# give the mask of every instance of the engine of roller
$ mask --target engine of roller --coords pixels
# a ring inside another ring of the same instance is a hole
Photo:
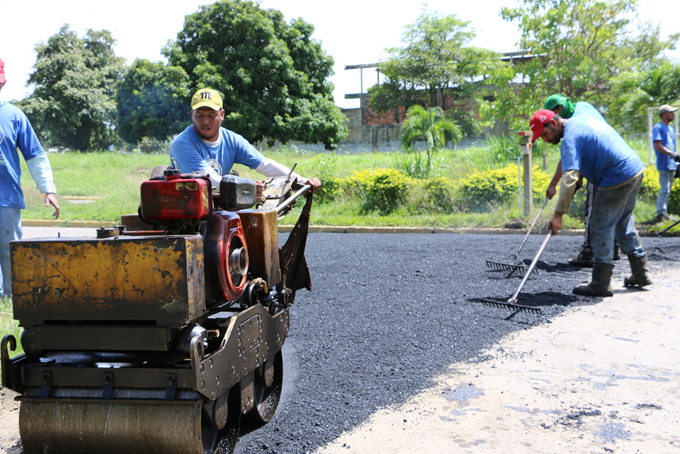
[[[11,242],[13,311],[23,330],[21,341],[25,354],[10,359],[8,352],[16,348],[16,339],[6,335],[2,342],[2,384],[20,393],[20,432],[25,453],[230,453],[236,444],[242,419],[252,425],[264,424],[273,417],[280,397],[283,373],[282,347],[289,329],[289,307],[298,288],[312,286],[299,280],[308,276],[304,255],[307,223],[299,221],[282,251],[278,246],[278,220],[283,210],[308,189],[279,178],[268,181],[264,202],[256,209],[256,187],[254,181],[227,175],[214,194],[209,179],[169,169],[142,184],[139,214],[123,216],[120,227],[98,229],[96,238],[54,238],[22,240]],[[303,213],[312,207],[309,193]]]

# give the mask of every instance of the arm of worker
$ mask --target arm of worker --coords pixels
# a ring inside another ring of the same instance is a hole
[[[655,140],[654,143],[655,149],[660,153],[665,154],[669,156],[673,159],[678,162],[680,162],[680,154],[671,150],[664,146],[660,140]]]
[[[56,194],[56,188],[53,181],[53,173],[46,154],[44,153],[35,157],[26,161],[27,166],[32,177],[36,185],[40,192],[45,194],[44,198],[46,207],[52,206],[56,209],[52,216],[57,220],[59,216],[60,210]]]
[[[556,187],[559,182],[562,175],[562,164],[561,159],[558,163],[555,173],[546,191],[546,197],[552,199],[556,193]]]
[[[264,158],[260,164],[254,169],[259,173],[267,177],[286,176],[292,171],[289,168],[273,160],[266,158]],[[311,187],[313,193],[321,187],[320,181],[316,178],[305,178],[294,172],[293,172],[290,178],[298,178],[298,181],[302,184],[309,184]]]
[[[555,209],[555,213],[548,225],[548,229],[552,229],[553,234],[557,234],[562,227],[562,219],[564,214],[568,213],[571,202],[581,177],[579,170],[572,169],[565,172],[562,175],[559,194]]]

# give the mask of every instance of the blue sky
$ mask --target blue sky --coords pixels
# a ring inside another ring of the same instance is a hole
[[[212,0],[119,0],[115,2],[95,2],[91,0],[30,0],[24,3],[10,0],[0,0],[2,23],[0,27],[0,56],[5,62],[8,82],[0,95],[4,100],[21,99],[33,89],[25,86],[35,61],[34,46],[57,32],[65,22],[82,36],[86,29],[109,29],[117,41],[116,54],[126,58],[129,65],[136,57],[157,61],[162,60],[160,50],[167,41],[173,39],[182,27],[185,15],[196,11],[200,5],[212,3]],[[281,10],[288,21],[299,16],[316,26],[314,38],[322,42],[324,49],[335,58],[335,103],[344,108],[358,107],[358,100],[344,100],[345,93],[357,93],[360,89],[360,70],[343,70],[346,65],[373,63],[386,56],[384,49],[401,45],[399,39],[404,26],[415,21],[423,6],[421,2],[400,2],[380,0],[345,0],[341,2],[322,2],[318,0],[261,0],[262,7]],[[501,6],[516,6],[516,0],[486,0],[480,3],[457,0],[431,0],[427,2],[427,9],[455,15],[470,22],[470,27],[477,31],[477,37],[471,44],[501,52],[515,51],[519,33],[515,24],[504,21],[498,16]],[[680,1],[664,2],[641,0],[639,18],[661,23],[663,37],[680,30]],[[364,70],[364,90],[376,81],[375,70]],[[680,61],[680,51],[675,51],[672,56]]]

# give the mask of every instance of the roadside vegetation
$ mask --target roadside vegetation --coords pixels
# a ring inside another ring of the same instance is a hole
[[[16,351],[12,352],[10,350],[10,358],[23,353],[23,350],[20,343],[20,336],[23,329],[18,326],[18,322],[13,319],[12,301],[11,298],[6,298],[0,297],[0,339],[6,335],[13,335],[17,342]]]
[[[475,227],[500,227],[519,219],[518,188],[518,170],[514,147],[495,139],[483,147],[442,150],[432,154],[430,169],[423,174],[413,170],[419,160],[427,167],[425,151],[352,154],[316,153],[303,151],[291,146],[276,151],[264,150],[266,155],[289,167],[297,163],[296,171],[305,176],[318,176],[324,185],[316,196],[311,221],[312,225],[406,226],[468,228]],[[168,163],[167,154],[154,154],[105,152],[84,154],[67,152],[50,154],[61,210],[60,220],[117,222],[122,214],[136,213],[139,202],[139,188],[155,166]],[[533,185],[534,211],[540,205],[559,158],[557,147],[547,147],[546,170],[542,169],[541,147],[537,147],[534,153]],[[652,166],[647,172],[636,211],[637,222],[651,228],[655,215],[655,202],[658,191],[658,176]],[[36,188],[25,166],[22,172],[22,185],[26,198],[27,208],[22,215],[23,219],[50,220],[53,210],[44,207],[43,197]],[[578,191],[569,217],[565,218],[565,228],[583,228],[582,216],[585,191]],[[671,197],[671,213],[680,213],[680,186]],[[630,143],[647,163],[647,144],[642,141]],[[241,176],[257,179],[259,174],[242,166],[235,166]],[[555,200],[549,203],[542,216],[547,223]]]

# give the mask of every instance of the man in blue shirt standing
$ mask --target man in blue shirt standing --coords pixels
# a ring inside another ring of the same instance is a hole
[[[584,115],[565,120],[549,110],[542,110],[535,113],[529,122],[535,137],[539,136],[548,143],[557,144],[561,142],[561,156],[563,171],[558,199],[554,215],[549,223],[549,227],[555,235],[561,229],[563,214],[567,212],[578,183],[584,177],[593,182],[598,188],[594,201],[592,218],[590,224],[591,243],[594,254],[592,280],[588,285],[579,285],[572,291],[576,294],[590,296],[613,296],[611,284],[615,237],[619,244],[622,252],[628,255],[633,275],[623,281],[626,287],[643,287],[652,284],[648,274],[647,259],[636,230],[633,212],[643,176],[644,167],[639,157],[610,125],[590,116]]]
[[[0,101],[0,297],[11,296],[11,285],[9,241],[22,239],[21,210],[26,208],[20,183],[21,171],[18,149],[19,149],[39,190],[44,193],[45,206],[53,205],[55,209],[53,216],[56,220],[60,213],[51,168],[47,157],[29,121],[23,112],[15,106]],[[4,63],[0,58],[0,91],[4,87],[6,80],[4,69]]]
[[[656,204],[657,214],[656,222],[661,222],[669,219],[667,212],[667,208],[676,168],[677,168],[677,161],[680,161],[680,155],[676,152],[675,139],[675,132],[673,128],[670,124],[675,118],[675,113],[679,108],[668,105],[664,105],[659,108],[658,112],[661,118],[660,122],[654,125],[652,132],[653,141],[656,154],[656,164],[659,175],[660,188]]]
[[[266,158],[243,137],[221,126],[225,115],[222,99],[218,92],[211,89],[205,88],[197,91],[192,98],[192,123],[174,139],[170,149],[170,156],[183,173],[196,172],[210,177],[213,186],[218,188],[223,175],[228,174],[235,163],[241,164],[253,169],[267,177],[286,176],[290,174],[290,169],[270,159]],[[317,178],[305,178],[293,172],[291,179],[296,178],[300,184],[309,184],[314,192],[322,185]],[[257,181],[258,201],[263,191],[263,181]],[[210,165],[217,162],[217,166]]]
[[[591,104],[587,102],[581,101],[574,103],[568,98],[560,94],[554,94],[547,98],[544,104],[544,108],[552,111],[557,115],[564,119],[568,119],[583,115],[588,115],[601,121],[606,123],[606,121],[599,111]],[[593,202],[597,191],[597,187],[592,181],[588,180],[586,187],[586,198],[584,210],[584,219],[585,229],[584,242],[581,249],[577,257],[569,259],[568,263],[573,266],[582,267],[592,267],[593,255],[589,230],[590,221],[592,216]],[[556,187],[560,180],[562,172],[562,164],[560,160],[552,180],[546,191],[546,196],[551,199],[556,193]],[[614,260],[619,260],[619,251],[618,244],[615,242],[615,247]]]

